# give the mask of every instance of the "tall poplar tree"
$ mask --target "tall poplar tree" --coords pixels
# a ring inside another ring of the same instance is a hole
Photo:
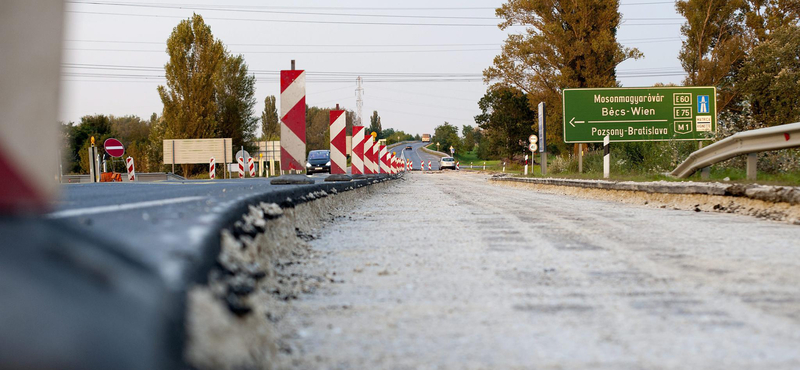
[[[164,106],[162,116],[165,127],[165,139],[204,138],[213,137],[217,129],[217,109],[215,79],[225,57],[225,51],[222,43],[214,38],[210,28],[203,20],[202,16],[194,14],[191,19],[183,20],[173,30],[167,41],[167,51],[170,61],[165,65],[166,79],[166,86],[158,86],[158,92]],[[182,165],[184,175],[188,175],[191,165]]]
[[[217,115],[218,129],[218,136],[224,138],[232,138],[233,147],[247,146],[254,141],[258,118],[254,115],[255,97],[255,77],[248,74],[248,67],[242,55],[227,55],[224,59],[216,77],[216,97],[218,109]]]
[[[527,95],[531,109],[535,110],[538,103],[544,101],[549,107],[547,114],[547,134],[549,143],[560,143],[562,136],[561,90],[565,88],[608,87],[618,87],[615,70],[617,65],[630,58],[638,58],[643,55],[636,49],[624,48],[617,40],[617,29],[620,23],[619,0],[510,0],[495,11],[496,15],[505,21],[498,26],[503,30],[513,25],[523,25],[528,26],[524,34],[510,34],[504,44],[501,54],[495,57],[493,66],[483,71],[486,83],[495,82],[519,89]]]
[[[366,133],[367,135],[372,133],[373,132],[377,133],[377,138],[383,138],[382,133],[383,129],[382,131],[381,119],[377,111],[376,112],[375,110],[370,118],[370,125],[367,132]]]
[[[261,116],[262,132],[262,138],[267,141],[273,141],[280,140],[280,124],[276,106],[276,97],[272,95],[266,97],[264,109]]]

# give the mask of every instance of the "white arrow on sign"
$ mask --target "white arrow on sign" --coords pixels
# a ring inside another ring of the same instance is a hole
[[[569,122],[572,127],[575,127],[574,123],[579,123],[579,124],[587,122],[585,121],[575,121],[575,117],[573,117]]]
[[[581,123],[586,123],[586,121],[575,121],[575,117],[573,117],[569,122],[572,127],[575,127],[574,123],[583,124]]]

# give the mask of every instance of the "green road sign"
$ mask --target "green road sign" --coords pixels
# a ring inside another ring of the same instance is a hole
[[[609,135],[612,142],[687,140],[706,140],[715,133],[717,128],[716,105],[716,89],[712,87],[655,87],[651,88],[609,88],[565,89],[563,93],[563,109],[564,139],[566,143],[602,142],[605,136]]]

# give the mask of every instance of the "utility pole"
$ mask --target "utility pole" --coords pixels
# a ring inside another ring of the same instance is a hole
[[[357,97],[356,114],[354,125],[357,126],[363,126],[362,121],[363,97],[362,97],[364,90],[362,84],[363,81],[360,75],[357,79],[356,97]]]

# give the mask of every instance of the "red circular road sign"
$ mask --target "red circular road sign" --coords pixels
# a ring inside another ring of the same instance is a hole
[[[124,155],[124,147],[122,143],[118,140],[113,138],[110,138],[104,141],[104,146],[105,151],[111,156],[114,157],[120,157]]]

